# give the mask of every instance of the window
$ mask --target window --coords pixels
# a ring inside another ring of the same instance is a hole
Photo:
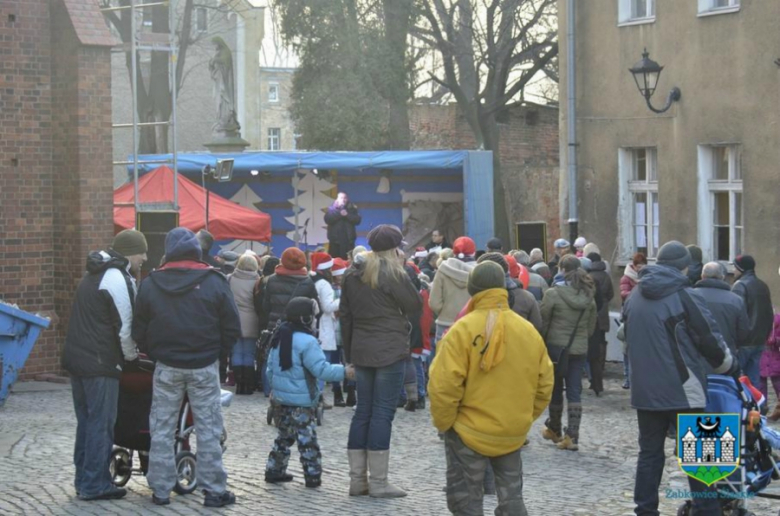
[[[273,151],[280,150],[281,138],[281,128],[268,128],[268,150]]]
[[[742,175],[740,163],[739,145],[701,145],[698,150],[699,170],[699,207],[698,211],[699,227],[699,240],[706,255],[715,260],[732,262],[742,252],[743,238],[743,210]]]
[[[655,0],[618,0],[619,24],[649,23],[655,21]]]
[[[204,33],[208,31],[208,10],[204,7],[199,7],[196,11],[196,28],[198,33]]]
[[[268,90],[268,102],[279,102],[279,85],[276,83],[269,83]]]
[[[148,7],[141,9],[142,13],[142,22],[143,26],[148,27],[152,27],[153,23],[153,8]]]
[[[719,14],[739,11],[740,5],[740,0],[698,0],[698,9],[699,15]]]
[[[635,252],[642,252],[649,258],[656,257],[659,245],[659,214],[658,183],[656,163],[656,148],[626,148],[619,151],[620,205],[620,227],[621,257],[627,261]]]

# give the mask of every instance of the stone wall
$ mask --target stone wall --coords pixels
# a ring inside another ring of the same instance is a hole
[[[545,222],[547,226],[548,244],[550,249],[554,240],[560,236],[561,224],[559,205],[559,179],[558,108],[528,103],[509,106],[500,118],[500,158],[510,223],[514,240],[514,224],[521,222]],[[475,149],[476,143],[472,132],[456,105],[414,105],[410,112],[410,121],[413,149]]]
[[[51,317],[52,325],[37,341],[21,377],[28,378],[44,373],[60,373],[59,359],[74,289],[83,273],[86,252],[109,245],[112,235],[111,112],[109,45],[114,41],[108,33],[96,3],[88,0],[9,0],[0,7],[0,36],[4,43],[0,69],[5,80],[0,99],[0,224],[5,233],[0,250],[0,294],[5,301],[18,304],[22,309]]]

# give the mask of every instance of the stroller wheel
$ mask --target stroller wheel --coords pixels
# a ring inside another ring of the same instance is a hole
[[[269,406],[267,410],[267,424],[269,425],[273,425],[273,407]]]
[[[316,420],[317,426],[322,426],[323,421],[324,417],[324,410],[322,406],[323,405],[318,405],[316,409],[315,410]]]
[[[174,490],[177,494],[184,495],[194,492],[197,488],[197,484],[196,469],[197,471],[196,457],[191,451],[182,451],[177,454],[175,458],[177,478]]]
[[[677,516],[688,516],[691,514],[692,502],[690,501],[686,501],[678,507],[677,514]]]
[[[109,471],[114,485],[118,487],[125,486],[129,480],[132,474],[132,460],[128,451],[123,448],[115,448],[110,458]]]

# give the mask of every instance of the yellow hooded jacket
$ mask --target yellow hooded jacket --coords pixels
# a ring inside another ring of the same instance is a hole
[[[533,422],[540,416],[550,402],[554,381],[553,367],[542,338],[533,326],[509,308],[507,291],[502,288],[479,292],[469,303],[466,315],[455,324],[437,346],[436,356],[431,366],[428,390],[433,421],[439,431],[445,432],[452,427],[468,447],[484,456],[495,457],[511,453],[521,448]]]

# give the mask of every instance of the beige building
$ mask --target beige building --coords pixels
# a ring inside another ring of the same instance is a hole
[[[291,101],[292,79],[296,68],[274,67],[259,67],[259,98],[260,112],[259,123],[261,136],[259,149],[274,151],[288,151],[297,149],[297,134],[289,112]]]
[[[757,272],[780,298],[777,243],[780,239],[780,203],[778,199],[780,156],[780,131],[778,103],[780,72],[775,61],[780,55],[780,7],[773,1],[725,0],[577,0],[576,19],[576,105],[578,165],[579,233],[600,246],[604,259],[623,266],[635,251],[645,252],[653,259],[662,243],[673,239],[702,246],[705,262],[713,259],[731,263],[738,254],[752,254],[758,262]],[[645,47],[652,59],[664,67],[651,103],[662,109],[673,86],[681,89],[681,99],[660,115],[650,111],[629,70],[640,60]],[[567,1],[559,0],[560,40],[561,171],[565,179],[567,163]],[[623,267],[612,267],[617,279]],[[564,222],[570,214],[562,212]]]

